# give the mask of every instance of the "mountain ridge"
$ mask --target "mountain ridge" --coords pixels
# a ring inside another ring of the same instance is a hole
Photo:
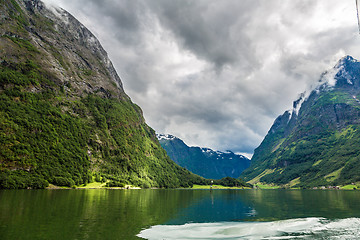
[[[102,46],[92,33],[69,13],[59,8],[50,10],[40,0],[2,0],[0,7],[0,171],[0,188],[43,188],[50,184],[61,186],[77,186],[94,181],[100,181],[112,186],[122,186],[129,184],[145,188],[152,187],[189,187],[195,182],[203,179],[176,165],[161,147],[155,135],[155,131],[146,124],[140,107],[133,103],[124,91],[121,80]]]
[[[196,174],[206,178],[219,179],[226,177],[238,178],[243,170],[250,165],[250,160],[244,156],[236,154],[229,150],[224,152],[220,151],[215,151],[209,148],[188,146],[180,139],[170,134],[157,134],[157,138],[159,139],[161,145],[167,152],[167,153],[174,162]]]
[[[360,92],[360,63],[350,56],[344,56],[333,68],[321,75],[319,82],[309,94],[302,94],[298,100],[294,101],[293,110],[287,111],[277,118],[259,147],[255,151],[250,168],[244,171],[242,176],[252,183],[264,182],[293,187],[309,187],[323,185],[341,185],[359,181],[360,176],[354,172],[360,159],[356,151],[356,142],[360,138],[359,129],[360,104],[358,99]]]

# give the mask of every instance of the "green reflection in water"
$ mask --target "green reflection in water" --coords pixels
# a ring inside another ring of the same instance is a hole
[[[322,190],[254,190],[248,192],[241,197],[244,202],[256,210],[256,215],[248,220],[263,221],[268,221],[284,219],[308,217],[322,217],[332,219],[338,219],[352,217],[360,217],[360,206],[358,202],[360,199],[360,191],[354,191]]]
[[[122,190],[91,189],[87,190],[8,190],[0,191],[0,240],[25,239],[136,239],[136,235],[142,230],[154,225],[165,224],[182,224],[190,222],[247,221],[269,221],[285,219],[308,217],[323,217],[333,219],[360,217],[360,191],[300,190],[218,190],[211,192],[203,190]]]
[[[0,233],[1,239],[136,239],[135,235],[142,229],[147,227],[165,222],[180,208],[186,207],[186,204],[193,200],[193,194],[182,194],[184,191],[168,190],[35,190],[31,191],[23,190],[16,190],[12,191],[0,191]]]

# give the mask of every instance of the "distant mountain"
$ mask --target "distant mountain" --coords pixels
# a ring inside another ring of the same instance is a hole
[[[134,104],[123,90],[122,83],[105,51],[92,33],[69,13],[60,8],[49,8],[39,0],[2,0],[0,6],[0,163],[0,188],[43,188],[51,184],[62,186],[71,186],[84,184],[94,180],[107,182],[112,186],[121,186],[128,184],[144,187],[186,187],[192,185],[193,180],[202,179],[174,163],[160,146],[154,131],[145,122],[140,107]]]
[[[298,100],[294,101],[293,110],[287,111],[277,118],[263,141],[255,151],[249,168],[243,172],[242,177],[251,183],[263,182],[298,187],[306,187],[326,185],[342,185],[360,181],[360,70],[360,63],[349,55],[339,61],[333,69],[323,73],[317,85],[308,93],[303,93]]]
[[[171,135],[157,134],[160,143],[172,160],[178,164],[194,173],[206,178],[217,179],[228,177],[238,178],[243,171],[250,165],[250,160],[244,156],[228,151],[224,152],[218,151],[214,151],[208,148],[194,147],[189,147],[180,139]]]

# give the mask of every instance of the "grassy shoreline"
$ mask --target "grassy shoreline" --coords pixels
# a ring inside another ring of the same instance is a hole
[[[193,185],[193,187],[188,189],[200,189],[198,190],[205,189],[205,190],[212,189],[235,189],[239,190],[246,189],[252,189],[248,187],[230,187],[219,185]]]
[[[276,185],[260,184],[256,184],[254,188],[244,187],[231,187],[220,185],[195,185],[194,184],[192,188],[177,188],[180,189],[203,190],[218,189],[226,189],[243,190],[247,189],[270,190],[283,189],[298,190],[302,190],[299,188],[285,188],[281,186]],[[144,189],[142,188],[130,185],[125,185],[125,187],[106,187],[106,183],[97,182],[93,182],[86,185],[83,185],[71,187],[64,187],[56,186],[51,184],[45,189],[51,189],[49,190],[56,189]],[[324,187],[310,188],[308,189],[315,190],[356,190],[360,189],[360,184],[351,184],[349,185],[340,186],[337,189],[333,188]],[[159,189],[157,188],[149,188],[152,189]]]
[[[106,183],[95,182],[84,185],[83,185],[71,187],[64,187],[56,186],[51,184],[45,189],[51,189],[49,190],[56,189],[141,189],[143,188],[133,186],[131,185],[127,185],[124,187],[105,187]],[[193,187],[191,188],[176,188],[179,189],[187,189],[200,190],[219,189],[234,189],[239,190],[248,189],[252,189],[248,187],[230,187],[219,185],[212,185],[212,187],[209,185],[193,185]],[[157,188],[149,188],[152,189],[159,189]]]
[[[355,190],[360,189],[360,183],[353,183],[355,184],[351,184],[340,186],[321,186],[317,187],[307,188],[305,189],[318,190]],[[258,184],[254,184],[254,188],[257,189],[286,189],[299,190],[302,188],[297,187],[281,186],[280,185],[268,184],[256,183]]]

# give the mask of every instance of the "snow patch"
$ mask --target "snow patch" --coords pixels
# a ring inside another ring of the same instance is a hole
[[[349,56],[343,58],[331,69],[322,74],[321,78],[315,85],[311,86],[309,90],[304,92],[300,94],[299,98],[295,101],[292,110],[287,110],[288,113],[290,113],[288,122],[294,115],[298,116],[300,109],[302,105],[308,98],[313,91],[317,94],[322,90],[329,90],[335,87],[336,83],[337,83],[337,79],[342,78],[346,79],[347,83],[351,85],[354,85],[353,78],[345,69],[345,62],[358,62],[358,61]]]
[[[199,148],[201,149],[203,153],[213,153],[214,151],[210,149],[206,148]]]
[[[231,150],[227,150],[223,153],[226,154],[234,154]]]
[[[348,84],[351,85],[355,84],[353,82],[354,78],[346,71],[345,70],[343,66],[342,66],[339,71],[338,73],[339,77],[342,77],[346,79]]]
[[[337,82],[337,78],[342,78],[346,79],[347,83],[351,85],[355,84],[353,83],[354,78],[345,70],[345,64],[349,63],[347,62],[357,63],[358,61],[350,56],[345,56],[347,57],[342,58],[335,66],[334,68],[328,71],[323,75],[321,80],[320,81],[321,84],[327,84],[328,87],[333,87],[335,86]]]
[[[229,157],[234,154],[235,158],[231,157],[230,159],[249,159],[253,156],[245,153],[235,153],[230,150],[221,151],[217,150],[213,150],[209,148],[205,147],[198,147],[201,151],[203,153],[211,155],[217,157],[217,159],[225,159],[225,157]],[[156,136],[159,141],[162,140],[171,140],[180,139],[170,134],[164,134],[156,133]]]
[[[172,135],[168,134],[156,134],[156,136],[158,139],[159,140],[172,140],[176,139],[176,137]]]

